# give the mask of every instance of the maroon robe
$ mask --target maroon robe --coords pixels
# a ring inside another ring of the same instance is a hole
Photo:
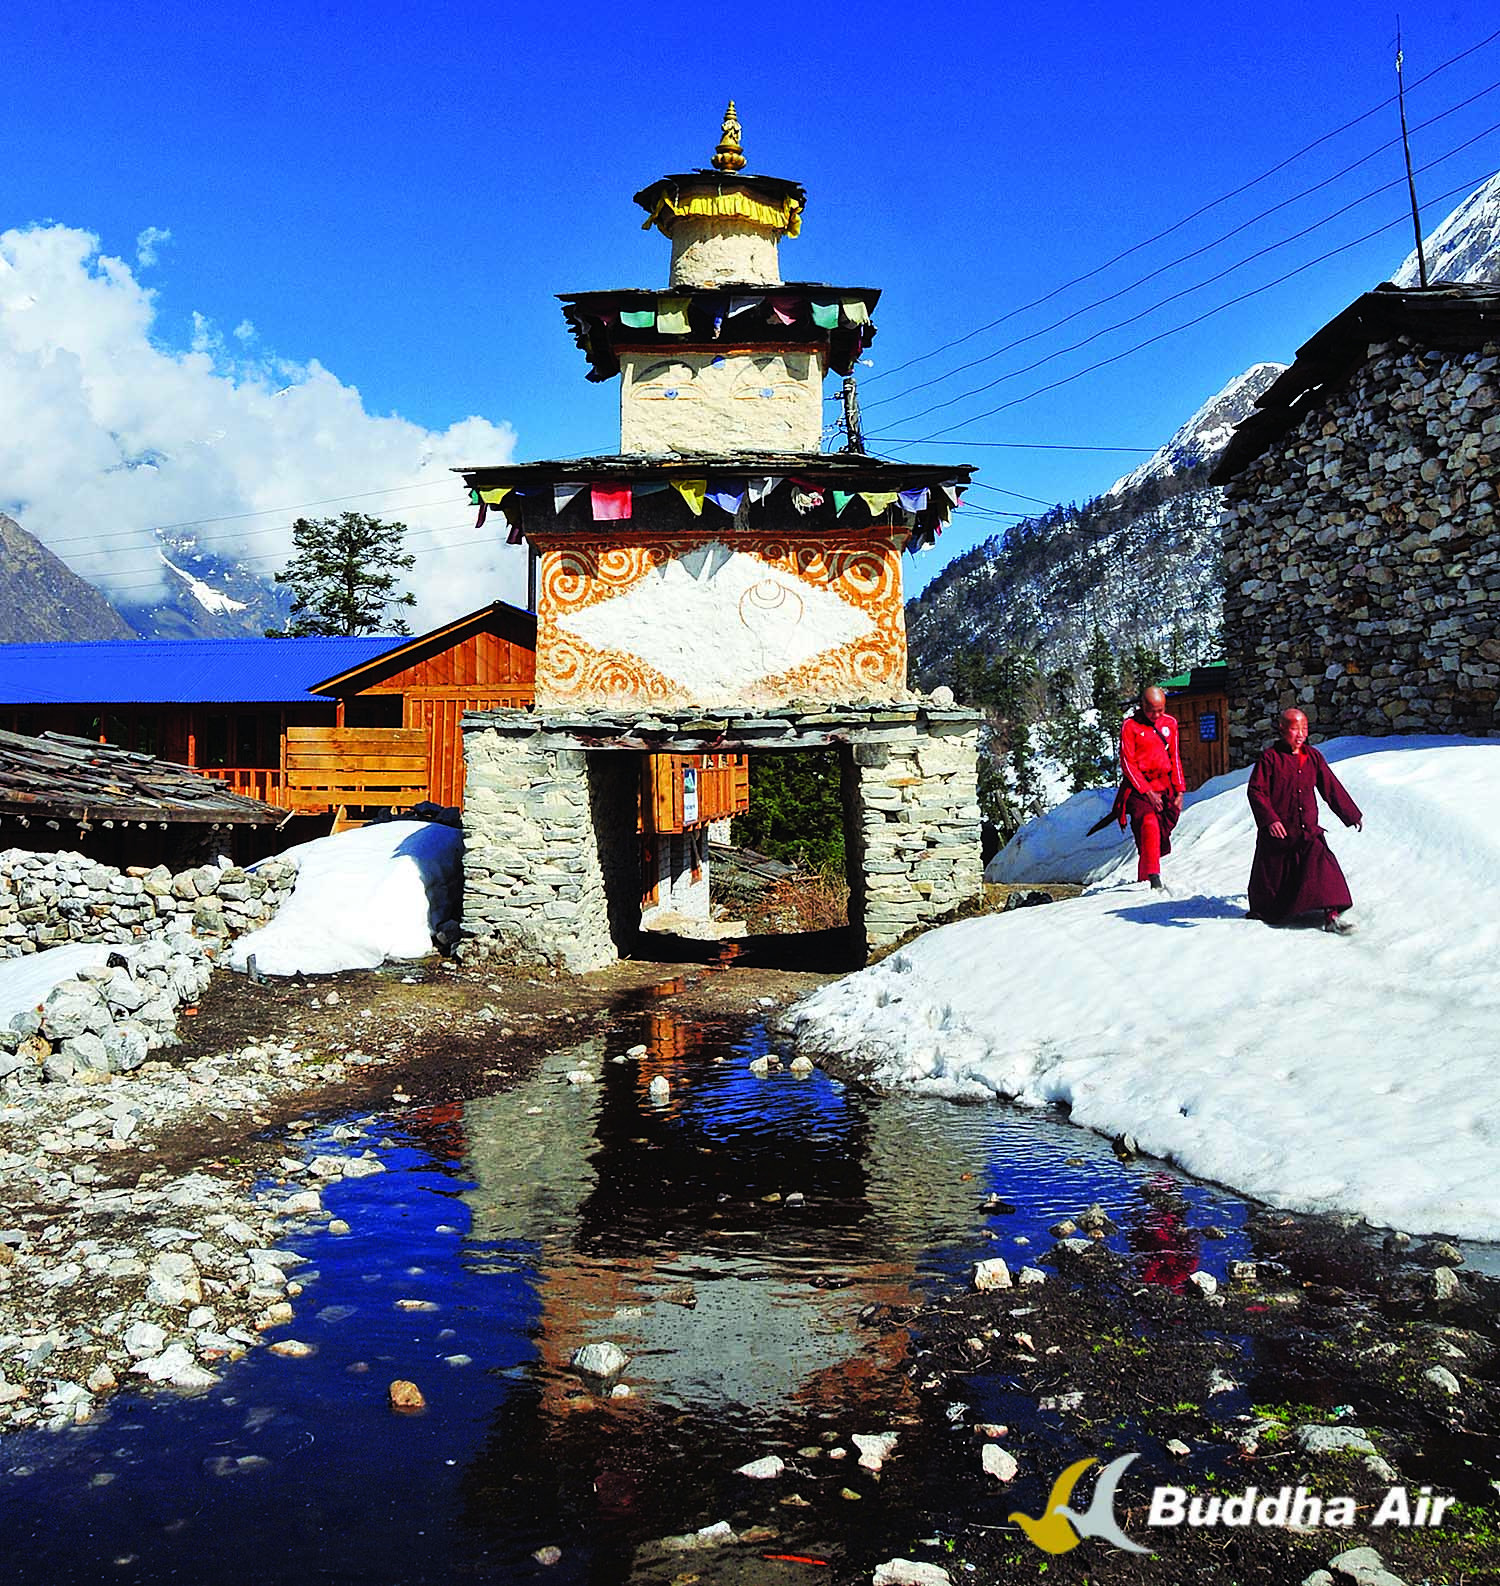
[[[1348,908],[1352,901],[1345,878],[1327,843],[1318,820],[1317,793],[1346,827],[1362,822],[1362,814],[1318,750],[1306,744],[1300,757],[1279,741],[1265,748],[1252,771],[1246,792],[1259,830],[1249,886],[1249,915],[1274,924],[1308,911]],[[1287,833],[1285,838],[1272,837],[1268,828],[1279,819]]]

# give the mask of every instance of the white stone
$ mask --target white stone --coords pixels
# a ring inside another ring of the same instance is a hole
[[[984,1292],[1012,1288],[1012,1281],[1008,1265],[1004,1259],[996,1257],[980,1261],[975,1264],[973,1279],[973,1286],[977,1291]]]
[[[939,1565],[922,1561],[915,1561],[897,1557],[877,1566],[872,1577],[872,1586],[952,1586],[952,1579],[948,1571]]]
[[[587,1375],[604,1378],[616,1375],[629,1363],[629,1356],[612,1341],[603,1341],[582,1346],[572,1354],[571,1363],[575,1369]]]
[[[899,1434],[894,1431],[870,1434],[853,1433],[851,1440],[859,1452],[860,1467],[879,1472],[885,1459],[889,1458],[899,1440]]]
[[[982,1467],[986,1473],[1004,1484],[1012,1481],[1018,1473],[1019,1467],[1017,1459],[997,1443],[986,1443],[981,1450]]]
[[[752,1461],[736,1469],[735,1473],[752,1479],[760,1480],[773,1479],[782,1475],[785,1469],[785,1463],[780,1457],[773,1454]]]

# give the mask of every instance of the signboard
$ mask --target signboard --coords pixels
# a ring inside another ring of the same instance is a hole
[[[1219,723],[1217,713],[1210,712],[1201,714],[1197,717],[1198,729],[1200,741],[1209,742],[1217,742],[1219,735]]]
[[[699,819],[698,778],[697,767],[685,766],[683,770],[683,827],[690,827],[697,824]]]

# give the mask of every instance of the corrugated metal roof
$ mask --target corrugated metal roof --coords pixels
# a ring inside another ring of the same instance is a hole
[[[410,640],[400,636],[365,637],[234,638],[0,645],[0,704],[245,703],[327,703],[324,698],[308,692],[311,685],[365,663]]]

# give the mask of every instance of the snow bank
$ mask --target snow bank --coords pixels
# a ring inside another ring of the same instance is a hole
[[[112,954],[120,953],[130,957],[131,946],[104,942],[92,942],[61,945],[19,958],[0,961],[0,1024],[6,1024],[17,1014],[37,1009],[55,986],[74,979],[81,970],[104,965]]]
[[[1019,829],[1009,843],[991,859],[985,871],[985,881],[1000,883],[1064,883],[1089,884],[1112,872],[1125,858],[1133,858],[1134,848],[1128,829],[1123,833],[1115,821],[1090,837],[1087,830],[1110,811],[1115,793],[1114,787],[1083,790]]]
[[[460,912],[462,833],[447,826],[415,821],[395,821],[370,825],[292,848],[279,858],[296,860],[299,872],[293,893],[269,925],[237,939],[228,958],[233,968],[244,969],[252,953],[261,973],[280,975],[373,968],[387,959],[419,958],[433,952],[432,929]]]
[[[1283,1207],[1356,1211],[1383,1225],[1500,1239],[1500,772],[1500,742],[1448,738],[1344,739],[1320,746],[1366,815],[1362,835],[1332,823],[1329,839],[1351,882],[1359,930],[1345,938],[1302,927],[1272,929],[1242,917],[1254,835],[1241,772],[1212,782],[1187,805],[1163,873],[1173,896],[1154,895],[1115,872],[1080,898],[936,929],[880,964],[822,989],[797,1006],[797,1032],[815,1046],[857,1055],[883,1083],[957,1096],[1000,1094],[1034,1106],[1068,1102],[1075,1121],[1108,1133],[1131,1132],[1145,1150]],[[1087,827],[1080,796],[1054,815],[1058,835],[1038,834],[1034,846],[1083,864],[1076,837]]]

